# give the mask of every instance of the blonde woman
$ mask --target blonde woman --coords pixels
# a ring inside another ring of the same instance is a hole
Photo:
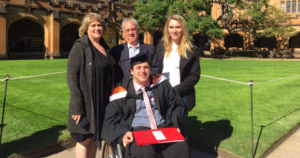
[[[194,87],[200,79],[200,71],[199,56],[190,40],[189,41],[187,27],[185,19],[180,15],[174,14],[169,16],[166,22],[163,32],[163,36],[160,42],[156,48],[157,57],[158,57],[159,73],[165,75],[169,80],[174,89],[179,93],[188,108],[189,111],[192,110],[195,105],[195,91]],[[183,134],[185,135],[185,130],[183,130]]]
[[[79,29],[79,36],[82,37],[75,41],[69,55],[67,69],[67,81],[70,91],[70,98],[68,122],[68,128],[74,140],[77,142],[76,147],[76,158],[95,158],[97,146],[100,148],[102,124],[103,124],[104,114],[106,106],[109,102],[109,96],[112,92],[114,80],[114,68],[113,70],[114,61],[109,52],[109,48],[108,46],[102,37],[106,29],[106,25],[102,20],[99,14],[90,13],[85,16]]]

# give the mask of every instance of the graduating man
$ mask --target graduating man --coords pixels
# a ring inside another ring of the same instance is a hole
[[[127,18],[129,19],[124,19],[122,23],[122,30],[124,34],[124,38],[126,41],[126,43],[113,47],[111,51],[113,57],[117,64],[115,66],[115,70],[116,74],[115,79],[116,83],[120,83],[121,81],[129,79],[130,75],[128,74],[128,70],[130,66],[130,62],[129,58],[131,58],[140,53],[152,52],[150,57],[150,53],[147,54],[148,58],[153,58],[150,60],[151,64],[151,74],[153,75],[157,73],[159,69],[158,66],[158,60],[156,54],[152,45],[149,45],[139,41],[139,26],[136,20],[132,18]]]
[[[132,58],[130,62],[131,66],[129,70],[132,76],[133,77],[121,83],[121,86],[117,87],[114,89],[110,98],[111,101],[106,110],[102,133],[102,137],[106,143],[110,144],[114,141],[122,143],[125,148],[129,149],[131,158],[161,158],[162,154],[166,158],[186,158],[190,157],[189,147],[186,142],[181,142],[160,144],[150,145],[138,146],[133,136],[132,131],[138,131],[171,127],[175,127],[179,133],[183,122],[185,107],[184,103],[176,91],[171,86],[166,77],[158,74],[154,76],[150,76],[150,71],[149,60],[145,54],[139,54]]]

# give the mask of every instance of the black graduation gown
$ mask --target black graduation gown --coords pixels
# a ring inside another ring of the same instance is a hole
[[[102,129],[101,136],[104,141],[108,144],[110,144],[117,139],[120,144],[124,135],[128,131],[132,131],[132,126],[131,126],[134,114],[136,107],[136,99],[130,96],[135,96],[135,92],[132,79],[124,81],[120,86],[127,91],[127,95],[125,97],[114,100],[110,102],[106,108],[105,116]],[[185,109],[184,103],[177,92],[175,91],[167,80],[164,81],[152,88],[155,104],[160,114],[165,121],[165,125],[160,128],[169,127],[173,127],[180,128],[182,127]]]

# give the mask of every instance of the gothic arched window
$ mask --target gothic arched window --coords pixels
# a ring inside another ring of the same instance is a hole
[[[296,1],[293,1],[292,4],[292,13],[295,13],[296,11]]]
[[[289,0],[287,3],[286,1],[286,13],[290,13],[290,11],[291,5]]]
[[[285,4],[284,2],[281,2],[280,6],[280,10],[283,12],[284,12]],[[300,7],[299,9],[298,7],[298,13],[299,11]],[[300,1],[299,0],[299,2],[300,2]]]

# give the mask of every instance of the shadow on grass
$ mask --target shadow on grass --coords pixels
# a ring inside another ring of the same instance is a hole
[[[60,132],[64,130],[68,127],[65,125],[58,125],[51,127],[51,128],[36,132],[31,135],[27,137],[24,137],[20,139],[13,141],[1,144],[0,149],[0,158],[5,158],[10,156],[13,154],[27,154],[38,150],[43,148],[47,146],[56,144],[59,136],[63,133]]]
[[[299,109],[300,111],[300,108],[298,108],[292,111],[277,119],[264,126],[265,127],[267,127],[282,119],[298,111]]]
[[[262,134],[263,128],[266,126],[261,126],[261,128],[257,141],[253,155],[253,157],[255,157],[258,147],[260,139],[260,138]]]
[[[27,110],[23,108],[22,108],[9,104],[6,103],[6,106],[9,106],[15,108],[19,110],[25,111],[39,116],[53,120],[64,124],[67,124],[67,122],[65,122],[55,119],[51,117],[50,117],[40,114]],[[0,107],[1,109],[1,105]]]
[[[201,112],[195,111],[192,112],[196,113],[200,115],[204,115],[213,116],[219,118],[223,120],[225,120],[226,117],[224,116],[213,114]],[[247,122],[233,119],[229,119],[232,121],[235,121],[241,123],[251,125],[251,122]],[[256,124],[252,124],[257,127],[261,127],[261,125]]]
[[[298,111],[299,109],[300,111],[300,108],[298,108],[294,110],[275,120],[266,125],[259,126],[261,127],[261,128],[257,141],[255,147],[253,155],[255,158],[259,144],[260,139],[262,134],[263,128],[270,126],[276,122],[294,113]]]
[[[2,128],[6,126],[6,124],[0,124],[0,128]]]
[[[222,141],[231,137],[233,131],[233,127],[230,124],[232,123],[228,120],[222,119],[223,120],[214,121],[210,121],[202,123],[201,121],[197,120],[197,116],[190,116],[192,117],[188,117],[188,135],[189,141],[193,142],[199,145],[201,145],[201,149],[198,149],[217,157],[218,157],[218,148],[221,142]]]

